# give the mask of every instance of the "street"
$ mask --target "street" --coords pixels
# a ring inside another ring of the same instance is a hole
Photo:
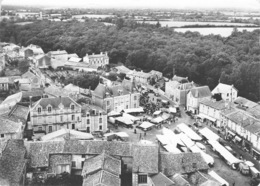
[[[214,158],[215,163],[213,168],[210,168],[213,170],[218,174],[230,184],[230,186],[233,186],[234,181],[235,182],[235,186],[250,186],[250,176],[246,176],[242,175],[239,171],[231,169],[216,153],[212,151],[210,147],[206,145],[207,148],[206,153],[210,155]],[[113,125],[109,124],[110,129],[115,132],[126,132],[129,136],[129,141],[134,143],[139,142],[141,138],[142,139],[150,141],[157,143],[156,136],[158,134],[162,134],[162,132],[161,128],[157,129],[158,128],[154,128],[151,130],[146,132],[145,136],[143,131],[137,128],[136,130],[137,132],[135,135],[134,130],[135,129],[130,129],[122,127],[118,127],[118,129],[115,129]],[[172,130],[174,130],[178,124],[182,123],[191,124],[195,121],[192,119],[184,112],[183,108],[180,108],[182,117],[177,119],[179,120],[178,121],[174,123],[168,124],[163,124],[163,126],[168,128]],[[208,128],[212,130],[212,128],[211,128],[204,123],[203,122],[203,127],[207,126]]]

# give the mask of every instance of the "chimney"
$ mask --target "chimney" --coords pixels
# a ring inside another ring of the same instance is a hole
[[[99,53],[102,55],[103,55],[103,52]]]
[[[199,97],[199,93],[197,89],[195,91],[195,97],[198,98]]]
[[[105,52],[105,55],[108,56],[108,52]]]
[[[30,103],[30,107],[32,107],[32,96],[29,96]]]
[[[91,54],[94,55],[94,53]]]

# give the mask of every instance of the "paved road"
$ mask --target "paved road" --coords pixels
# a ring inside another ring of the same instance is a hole
[[[209,146],[207,146],[207,153],[213,157],[215,161],[215,166],[211,169],[213,170],[228,182],[229,182],[230,186],[232,186],[235,181],[235,186],[250,186],[249,181],[250,181],[250,177],[248,176],[244,176],[237,171],[236,170],[232,170],[223,160],[221,160],[217,154],[211,150]],[[162,134],[162,133],[161,129],[157,129],[155,128],[150,131],[147,132],[145,137],[143,131],[139,129],[137,129],[137,134],[134,133],[134,129],[129,129],[121,127],[117,129],[113,128],[112,124],[111,126],[111,130],[120,132],[122,131],[127,133],[130,137],[130,141],[133,142],[139,142],[140,140],[140,133],[142,138],[143,139],[148,140],[157,143],[156,136],[158,134]],[[181,108],[182,117],[175,123],[170,124],[164,124],[163,126],[167,127],[170,129],[174,130],[178,124],[182,123],[191,124],[195,121],[189,117],[189,116],[185,114],[184,110]],[[206,126],[206,124],[203,125]]]

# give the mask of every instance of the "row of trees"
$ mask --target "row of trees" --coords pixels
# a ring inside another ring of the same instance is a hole
[[[259,39],[260,31],[248,32],[247,31],[239,32],[236,30],[227,38],[216,35],[203,36],[196,32],[176,33],[173,29],[154,25],[150,25],[119,19],[115,22],[116,26],[106,26],[102,23],[89,20],[83,23],[75,22],[57,22],[41,21],[29,25],[21,26],[5,23],[0,24],[0,37],[1,41],[14,42],[21,45],[26,46],[32,43],[41,46],[46,53],[51,50],[64,49],[71,53],[77,53],[81,58],[86,54],[98,53],[108,51],[110,59],[110,63],[122,63],[131,68],[141,69],[145,71],[156,70],[161,71],[166,77],[172,77],[174,68],[177,75],[187,77],[197,83],[203,85],[209,85],[211,89],[220,81],[224,83],[234,84],[238,89],[240,95],[256,101],[260,99],[260,83],[259,79],[260,73],[260,52]]]

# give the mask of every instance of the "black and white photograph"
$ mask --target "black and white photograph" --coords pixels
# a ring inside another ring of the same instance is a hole
[[[260,0],[43,0],[0,0],[0,186],[260,186]]]

